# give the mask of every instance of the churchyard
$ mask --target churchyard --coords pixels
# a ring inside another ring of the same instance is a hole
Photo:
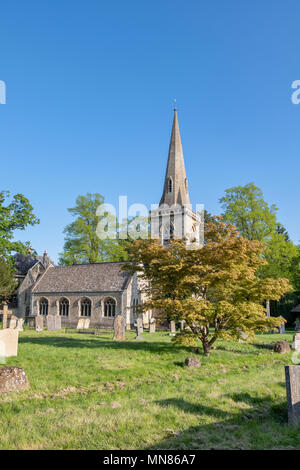
[[[193,353],[191,347],[177,346],[172,345],[169,331],[143,332],[143,340],[136,340],[136,331],[126,331],[126,341],[113,341],[113,330],[100,330],[97,335],[81,334],[77,330],[36,331],[26,326],[19,336],[18,356],[6,358],[5,365],[22,367],[26,372],[31,387],[27,390],[0,395],[0,449],[180,449],[184,450],[209,449],[294,449],[300,447],[300,428],[288,426],[284,365],[292,363],[291,358],[292,353],[280,354],[273,352],[272,345],[279,340],[288,340],[291,346],[294,332],[288,331],[284,334],[270,334],[258,335],[252,343],[218,340],[209,357]],[[189,368],[184,365],[185,359],[194,356],[201,360],[201,367]]]

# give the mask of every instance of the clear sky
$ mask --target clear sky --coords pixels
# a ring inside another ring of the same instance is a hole
[[[35,1],[11,0],[1,4],[0,42],[1,46],[0,77],[7,85],[7,103],[0,106],[1,189],[24,193],[30,200],[41,220],[41,224],[17,235],[22,241],[30,240],[34,248],[41,254],[45,248],[55,261],[63,245],[63,227],[72,220],[66,209],[73,206],[77,195],[95,191],[103,194],[107,202],[115,204],[119,195],[127,195],[129,203],[158,203],[161,195],[172,122],[173,97],[177,99],[179,121],[192,204],[204,203],[207,210],[215,214],[220,213],[219,199],[227,188],[253,181],[263,189],[265,199],[279,207],[278,218],[286,227],[295,243],[300,241],[299,209],[300,205],[300,106],[291,103],[292,82],[300,78],[300,63],[299,0],[165,0],[137,1],[69,0]]]

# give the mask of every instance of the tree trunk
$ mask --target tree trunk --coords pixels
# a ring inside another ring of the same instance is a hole
[[[204,353],[205,356],[209,356],[210,354],[210,347],[209,343],[207,339],[203,340],[202,341]]]

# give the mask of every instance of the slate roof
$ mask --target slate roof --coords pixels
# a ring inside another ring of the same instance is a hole
[[[120,270],[124,262],[106,262],[104,263],[84,264],[78,265],[49,267],[46,271],[36,283],[32,290],[33,293],[79,292],[124,291],[130,278],[130,274]]]

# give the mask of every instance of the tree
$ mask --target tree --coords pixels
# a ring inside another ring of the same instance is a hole
[[[29,225],[33,226],[41,221],[33,214],[33,208],[26,197],[21,194],[16,194],[11,199],[9,191],[0,191],[0,253],[1,257],[10,262],[12,262],[12,253],[17,252],[24,254],[27,254],[30,246],[29,242],[23,243],[19,241],[14,241],[14,234],[15,230],[24,230]]]
[[[206,244],[200,249],[191,250],[180,240],[171,241],[168,248],[160,245],[155,240],[145,240],[137,241],[134,247],[129,248],[129,258],[134,264],[127,264],[124,269],[137,273],[142,281],[142,288],[148,300],[140,306],[140,310],[158,309],[162,318],[185,320],[190,330],[186,330],[176,336],[175,342],[190,345],[200,339],[205,354],[209,355],[211,347],[218,338],[239,338],[242,332],[246,333],[251,339],[256,331],[266,331],[283,323],[283,318],[266,317],[263,303],[265,299],[278,299],[291,288],[287,279],[260,278],[257,274],[258,269],[266,263],[262,256],[263,246],[260,242],[249,240],[241,236],[233,225],[222,222],[220,218],[206,226]]]
[[[14,275],[14,270],[11,265],[11,264],[7,262],[2,258],[0,258],[0,302],[7,301],[10,297],[16,288],[17,286]]]
[[[237,186],[232,188],[226,189],[224,197],[218,201],[222,204],[223,212],[223,220],[231,223],[235,225],[242,236],[250,240],[257,240],[263,242],[267,241],[270,236],[276,229],[276,215],[277,207],[274,205],[269,206],[263,198],[262,190],[253,183],[250,183],[244,186]]]
[[[60,254],[60,264],[67,265],[78,263],[91,263],[107,261],[118,261],[127,259],[127,254],[125,248],[118,243],[118,239],[100,239],[97,233],[97,226],[102,217],[97,215],[97,211],[104,203],[104,197],[98,193],[94,194],[88,193],[86,195],[78,196],[76,200],[76,206],[67,210],[77,219],[65,227],[64,232],[66,234],[63,253]],[[107,214],[106,217],[117,226],[115,218],[112,214]]]

